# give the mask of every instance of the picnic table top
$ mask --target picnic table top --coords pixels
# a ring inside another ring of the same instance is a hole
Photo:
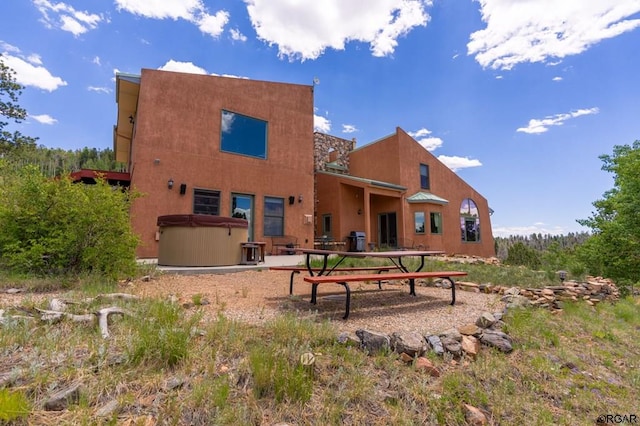
[[[346,257],[369,257],[388,258],[392,257],[396,258],[400,257],[423,256],[432,256],[445,254],[445,251],[433,250],[402,250],[382,251],[360,252],[352,251],[330,250],[316,249],[300,248],[295,251],[308,255],[323,255],[321,256],[336,255]]]

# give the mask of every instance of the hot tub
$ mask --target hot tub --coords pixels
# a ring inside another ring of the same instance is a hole
[[[237,265],[241,260],[241,243],[248,240],[248,221],[244,219],[206,215],[166,215],[158,217],[157,224],[160,228],[158,264],[166,266],[214,266]]]

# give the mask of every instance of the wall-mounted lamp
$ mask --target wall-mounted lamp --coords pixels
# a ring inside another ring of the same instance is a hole
[[[134,124],[135,120],[134,116],[132,114],[131,116],[130,114],[129,119],[130,124]]]
[[[171,178],[170,178],[167,183],[169,191],[170,190],[173,188],[174,184],[174,180]]]
[[[303,195],[301,193],[298,197],[298,202],[301,203],[302,203],[303,199]]]
[[[360,215],[362,214],[362,209],[359,208],[357,211],[357,214]]]
[[[295,196],[290,196],[288,197],[289,205],[293,205],[295,202]]]
[[[161,159],[157,158],[155,159],[154,160],[154,164],[156,165],[160,164],[160,160]]]

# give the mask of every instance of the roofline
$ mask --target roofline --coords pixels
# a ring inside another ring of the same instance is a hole
[[[317,171],[316,173],[324,174],[340,178],[344,178],[371,185],[400,192],[407,191],[405,190],[409,189],[403,186],[387,182],[370,179],[344,174],[335,173],[326,171]]]

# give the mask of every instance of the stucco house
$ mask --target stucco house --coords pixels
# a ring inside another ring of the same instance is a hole
[[[117,124],[114,129],[114,148],[116,160],[127,164],[132,188],[144,195],[134,201],[131,213],[132,226],[143,242],[136,253],[140,258],[157,257],[159,235],[156,221],[158,216],[174,214],[206,214],[246,218],[249,222],[249,239],[268,242],[271,235],[295,235],[301,245],[313,244],[313,169],[313,86],[143,69],[140,76],[121,74],[116,75]]]
[[[343,242],[353,231],[364,232],[367,247],[419,247],[487,257],[494,254],[488,203],[483,197],[421,146],[399,127],[393,135],[358,148],[353,141],[313,132],[313,86],[143,69],[140,75],[116,74],[117,123],[114,127],[114,148],[116,160],[126,164],[131,188],[144,195],[134,201],[131,212],[132,227],[142,240],[136,255],[142,258],[157,257],[159,236],[158,216],[177,214],[204,214],[246,218],[249,222],[249,240],[267,242],[267,252],[272,252],[271,237],[285,235],[295,236],[300,247],[314,247],[314,240],[324,237]]]
[[[445,251],[450,254],[465,254],[486,257],[493,256],[495,252],[490,220],[490,209],[486,199],[400,128],[395,133],[359,148],[355,148],[355,142],[319,133],[315,133],[317,214],[316,235],[326,235],[331,238],[342,239],[354,232],[364,232],[367,246],[383,248],[420,248]]]

